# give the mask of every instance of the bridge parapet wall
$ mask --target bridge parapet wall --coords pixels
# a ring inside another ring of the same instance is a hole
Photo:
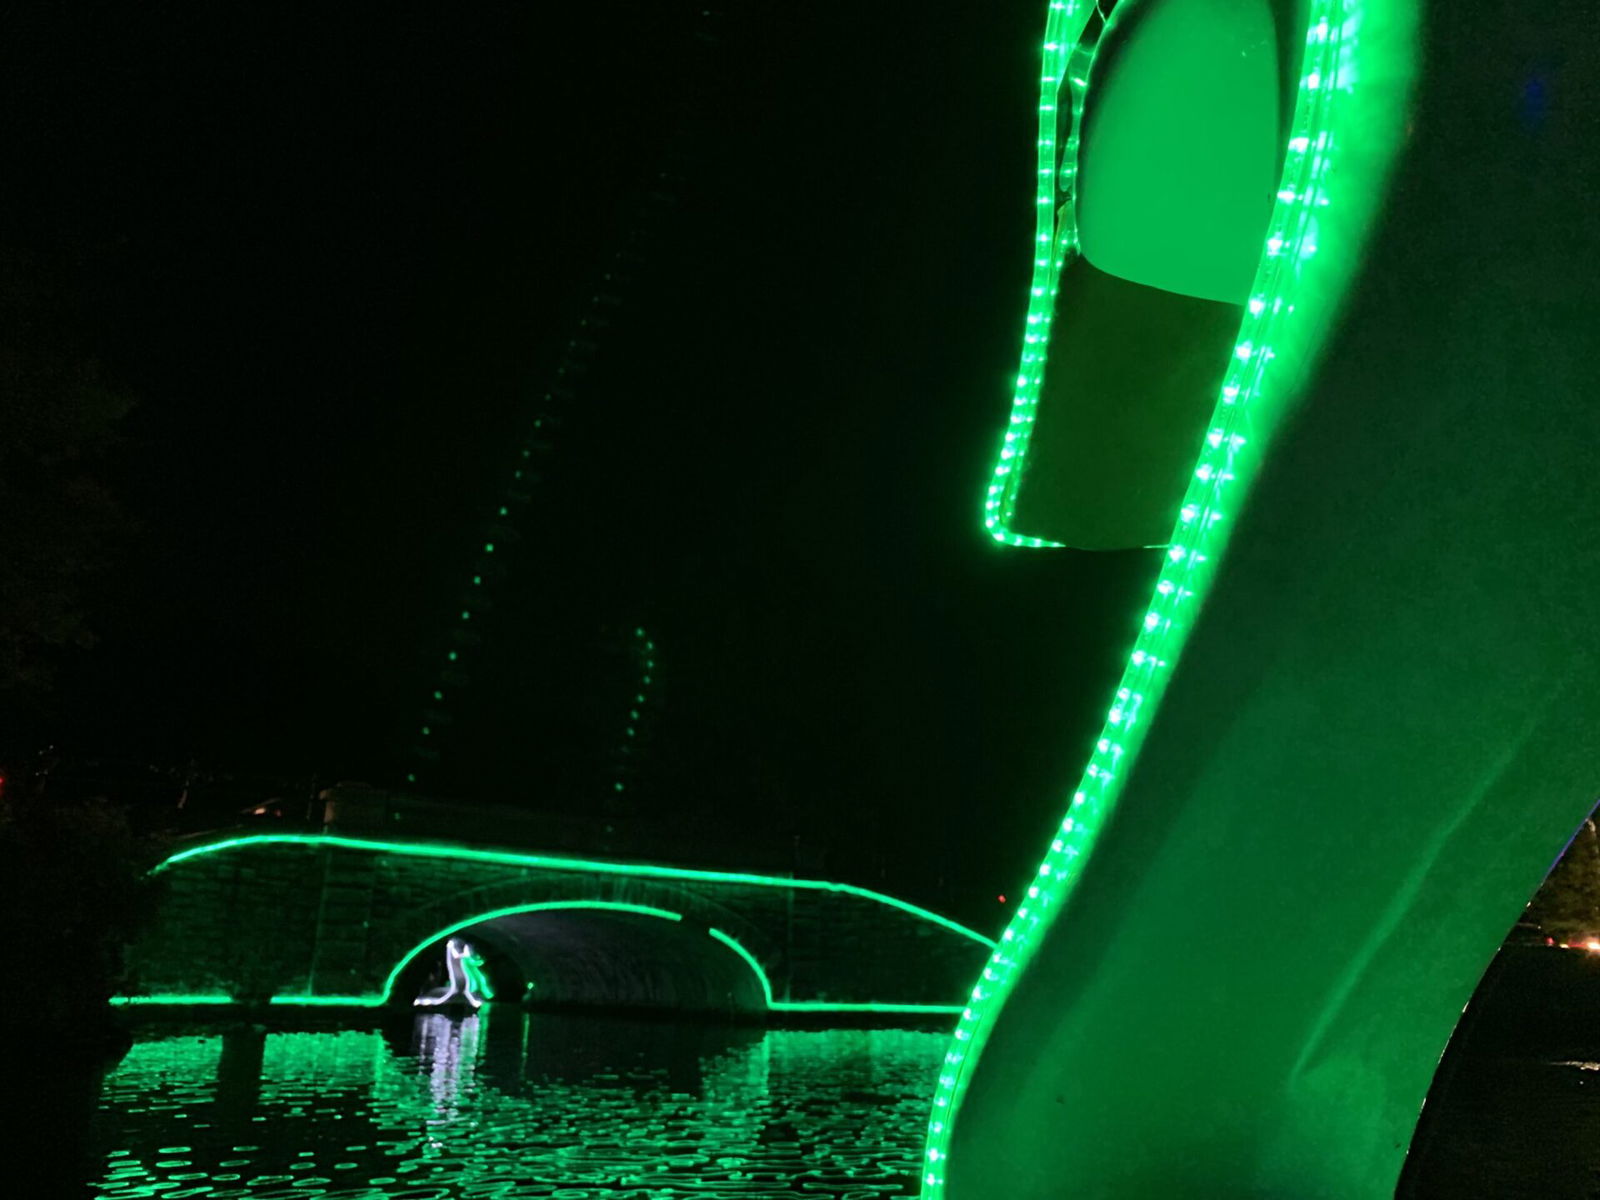
[[[775,1006],[960,1006],[992,948],[984,938],[934,914],[860,888],[814,881],[425,844],[300,835],[257,835],[184,850],[162,865],[169,878],[169,900],[155,928],[136,949],[131,962],[140,991],[151,999],[197,995],[286,1003],[383,1002],[398,967],[427,943],[494,914],[552,906],[630,907],[681,916],[680,929],[716,930],[758,968]]]

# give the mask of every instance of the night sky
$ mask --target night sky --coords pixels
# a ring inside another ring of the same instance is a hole
[[[483,641],[422,792],[564,812],[594,809],[605,748],[620,737],[633,684],[617,632],[645,626],[657,645],[659,688],[630,810],[765,846],[797,835],[826,849],[828,874],[885,884],[976,920],[1030,869],[1085,754],[1153,565],[1150,554],[1013,553],[986,541],[977,514],[1015,369],[1029,258],[1039,5],[803,6],[649,2],[562,7],[514,3],[385,6],[132,5],[94,14],[37,6],[0,16],[6,159],[0,247],[27,312],[138,402],[106,473],[139,526],[90,597],[99,646],[66,659],[56,691],[9,713],[9,751],[46,738],[84,752],[399,785],[442,654],[531,419],[607,270],[620,303],[575,378],[545,476],[516,510],[475,629]]]

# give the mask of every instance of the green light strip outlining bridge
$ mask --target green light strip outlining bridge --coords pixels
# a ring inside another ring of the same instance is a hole
[[[487,954],[492,969],[524,979],[541,1003],[736,1013],[956,1015],[965,986],[995,943],[972,930],[913,904],[851,884],[427,843],[325,835],[266,835],[223,838],[176,852],[156,868],[171,889],[157,927],[135,949],[131,963],[141,991],[114,1001],[125,1006],[242,1004],[367,1008],[409,1004],[434,949],[453,934],[469,939]]]
[[[1149,606],[1130,621],[1131,650],[1089,763],[1066,795],[1042,861],[958,1023],[935,1094],[924,1168],[924,1200],[1051,1200],[1062,1195],[1373,1198],[1392,1195],[1436,1064],[1487,963],[1600,790],[1600,650],[1592,614],[1600,586],[1600,388],[1593,367],[1600,314],[1593,127],[1515,99],[1547,85],[1537,67],[1583,46],[1582,73],[1597,70],[1590,5],[1560,0],[1529,19],[1498,6],[1418,0],[1052,0],[1044,35],[1034,272],[1021,369],[983,521],[991,538],[1022,550],[1162,545],[1166,554]],[[1260,160],[1229,140],[1272,135],[1275,107],[1280,170],[1264,194],[1234,186]],[[1199,219],[1212,198],[1241,195],[1260,217],[1255,242],[1238,237],[1250,214]],[[1251,57],[1275,57],[1281,90],[1247,88]],[[1246,252],[1217,268],[1222,245]]]

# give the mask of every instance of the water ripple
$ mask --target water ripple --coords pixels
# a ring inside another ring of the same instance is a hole
[[[511,1013],[495,1018],[420,1017],[403,1030],[269,1033],[259,1029],[142,1039],[104,1085],[100,1117],[103,1136],[113,1143],[97,1193],[105,1199],[202,1197],[208,1200],[486,1200],[866,1200],[913,1195],[929,1096],[946,1035],[908,1030],[751,1031],[694,1029]]]

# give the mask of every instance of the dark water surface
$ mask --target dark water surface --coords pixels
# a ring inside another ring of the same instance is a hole
[[[459,1019],[430,1014],[389,1030],[282,1032],[240,1026],[227,1032],[146,1030],[102,1087],[96,1137],[108,1151],[96,1196],[367,1200],[513,1197],[590,1198],[726,1197],[849,1200],[914,1195],[931,1089],[948,1034],[929,1030],[731,1030],[512,1012]]]
[[[465,1020],[430,1014],[380,1029],[269,1030],[247,1026],[149,1026],[100,1090],[92,1196],[403,1200],[527,1197],[585,1200],[592,1197],[852,1200],[914,1196],[931,1090],[948,1034],[923,1030],[759,1030],[529,1014],[512,1009]],[[1436,1091],[1400,1195],[1409,1200],[1600,1198],[1600,1053],[1530,1053],[1524,1048],[1463,1057]]]
[[[1429,1103],[1440,1106],[1429,1138],[1412,1149],[1420,1158],[1413,1185],[1399,1192],[1404,1200],[1596,1200],[1600,1197],[1600,1062],[1583,1060],[1551,1061],[1485,1057],[1464,1065],[1447,1090]]]

